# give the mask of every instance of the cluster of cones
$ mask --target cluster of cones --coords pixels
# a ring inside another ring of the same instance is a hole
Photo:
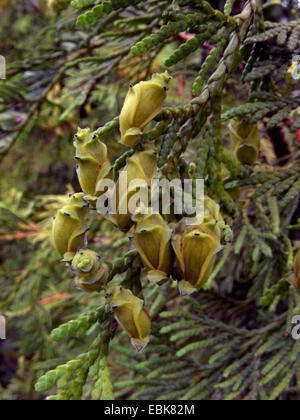
[[[180,271],[179,290],[182,295],[188,295],[198,290],[208,281],[214,265],[217,253],[221,248],[221,234],[225,225],[218,204],[207,196],[204,201],[204,217],[195,220],[193,225],[186,225],[184,219],[173,221],[150,208],[145,209],[148,203],[141,203],[139,208],[133,215],[129,211],[125,214],[119,211],[123,204],[128,204],[132,196],[138,190],[150,186],[152,180],[158,176],[157,152],[152,144],[142,144],[140,152],[135,149],[136,143],[141,143],[142,135],[146,127],[159,112],[165,99],[170,76],[165,73],[154,75],[151,81],[139,83],[131,87],[125,101],[120,117],[120,129],[123,143],[134,149],[134,153],[129,157],[123,170],[127,173],[127,188],[123,194],[119,194],[120,180],[109,160],[106,145],[88,129],[79,129],[75,137],[74,144],[76,151],[77,172],[82,192],[70,196],[68,204],[58,211],[53,223],[52,237],[55,248],[76,275],[75,285],[87,292],[98,291],[104,289],[112,311],[138,351],[142,350],[149,340],[151,321],[144,307],[144,301],[133,294],[130,290],[117,286],[112,286],[106,282],[110,271],[95,251],[86,248],[85,235],[88,229],[86,225],[89,207],[94,206],[104,192],[98,187],[104,179],[115,179],[116,198],[116,214],[111,218],[119,229],[133,236],[149,281],[160,285],[168,281],[175,267]]]

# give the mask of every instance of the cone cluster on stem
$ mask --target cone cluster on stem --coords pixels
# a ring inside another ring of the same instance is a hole
[[[204,218],[196,217],[193,225],[186,225],[183,214],[180,221],[174,213],[166,217],[149,207],[151,181],[160,176],[157,153],[154,145],[146,142],[137,146],[146,127],[159,112],[166,96],[167,86],[171,78],[167,72],[162,74],[154,74],[151,81],[141,82],[129,89],[120,117],[120,129],[123,143],[134,149],[127,159],[123,168],[119,171],[113,168],[110,162],[106,145],[89,129],[78,129],[74,142],[78,178],[83,192],[71,196],[68,203],[58,212],[54,220],[52,234],[54,246],[76,276],[73,285],[86,292],[104,291],[112,312],[120,325],[129,337],[137,351],[141,351],[149,341],[151,321],[141,298],[134,295],[132,291],[118,285],[111,286],[109,282],[109,269],[96,251],[86,247],[85,238],[88,208],[93,207],[102,193],[99,189],[99,183],[107,178],[115,180],[116,214],[109,217],[120,230],[133,236],[134,241],[149,281],[160,286],[170,279],[174,269],[177,268],[181,275],[178,284],[181,295],[188,295],[197,291],[208,281],[221,245],[222,230],[225,225],[218,204],[208,197],[204,199]],[[257,138],[257,130],[253,127],[248,131],[242,122],[232,126],[232,136],[238,137],[239,147],[250,144],[254,148],[253,137]],[[145,202],[140,198],[134,211],[130,205],[136,193],[144,191]]]

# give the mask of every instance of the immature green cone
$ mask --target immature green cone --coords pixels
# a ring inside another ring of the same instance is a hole
[[[83,192],[92,200],[100,196],[100,192],[97,189],[98,182],[109,176],[111,169],[111,165],[108,157],[106,145],[99,140],[96,136],[94,136],[90,129],[80,129],[80,127],[75,135],[74,146],[76,150],[75,160],[77,161],[77,174]]]
[[[232,140],[236,148],[236,155],[238,160],[243,164],[253,165],[257,160],[259,155],[260,145],[260,137],[258,128],[256,124],[251,124],[245,121],[240,121],[229,124],[229,126]]]
[[[48,0],[47,4],[50,9],[57,13],[58,13],[67,8],[70,4],[70,0]]]
[[[52,235],[52,241],[55,248],[60,255],[67,261],[71,260],[75,253],[77,248],[84,245],[85,234],[88,229],[85,224],[88,211],[88,204],[83,199],[84,193],[78,193],[70,196],[68,204],[58,211],[53,220]]]
[[[294,285],[297,290],[300,290],[300,248],[299,248],[295,256],[294,263],[294,271],[295,275],[294,280]]]
[[[113,219],[113,220],[120,230],[125,231],[129,230],[133,226],[132,215],[128,208],[129,201],[139,190],[147,188],[147,198],[149,193],[148,191],[152,180],[157,174],[157,154],[152,150],[146,150],[141,152],[137,152],[127,160],[127,164],[122,171],[127,173],[127,183],[123,192],[121,189],[121,184],[120,177],[116,185],[116,196],[117,204],[116,208],[117,212]],[[127,209],[129,210],[122,215],[122,209]],[[148,208],[148,202],[146,203],[141,203]]]
[[[149,269],[148,276],[149,281],[156,284],[161,284],[168,280],[169,274],[172,268],[173,262],[173,254],[171,240],[172,232],[168,225],[160,214],[152,214],[150,213],[145,215],[137,215],[134,219],[137,223],[134,233],[135,239],[139,253],[145,266]]]
[[[203,221],[198,224],[188,226],[183,234],[175,234],[173,241],[173,246],[176,256],[177,264],[183,279],[179,282],[179,290],[181,295],[190,295],[198,290],[208,281],[214,265],[217,253],[221,247],[221,227],[224,222],[220,213],[219,207],[211,198],[206,197],[205,202],[205,212]]]
[[[144,301],[135,296],[130,290],[117,286],[111,286],[108,290],[107,295],[110,305],[110,307],[118,322],[130,338],[131,336],[131,342],[138,353],[145,348],[149,341],[149,337],[151,328],[151,319],[144,307]]]
[[[120,116],[120,129],[122,137],[122,142],[128,146],[133,147],[137,144],[146,125],[157,116],[161,109],[165,98],[168,84],[170,82],[171,78],[167,72],[160,74],[153,74],[151,81],[143,81],[130,88],[125,100]]]
[[[108,274],[108,270],[106,266],[101,263],[101,258],[95,251],[87,249],[80,248],[73,259],[71,267],[71,271],[77,274],[74,284],[77,287],[87,292],[99,291],[105,285],[107,278]]]

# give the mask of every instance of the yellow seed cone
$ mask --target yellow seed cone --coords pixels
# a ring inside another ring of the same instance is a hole
[[[76,252],[77,248],[84,245],[84,239],[85,233],[88,229],[86,226],[86,218],[88,210],[87,208],[87,204],[83,199],[84,193],[79,193],[70,197],[68,204],[58,211],[55,218],[54,218],[52,230],[52,241],[55,248],[60,255],[63,256],[67,253],[71,255]]]
[[[182,279],[179,283],[179,290],[182,295],[188,295],[198,290],[208,281],[214,265],[217,253],[221,247],[221,228],[224,223],[219,207],[215,202],[208,197],[205,197],[205,208],[204,219],[193,225],[187,226],[183,232],[174,235],[172,242],[176,257],[177,265],[182,275]]]
[[[135,348],[138,352],[144,349],[147,344],[148,344],[151,326],[151,320],[148,314],[144,308],[144,301],[133,295],[133,293],[128,289],[117,286],[111,286],[108,290],[107,295],[111,309],[120,325],[131,339],[131,341]]]
[[[148,274],[148,279],[154,283],[160,284],[168,279],[173,263],[173,255],[171,241],[172,232],[168,225],[160,214],[151,214],[140,215],[134,233],[137,248],[144,264],[149,269]]]
[[[91,201],[96,200],[101,194],[97,187],[100,181],[105,178],[111,178],[112,176],[111,165],[108,156],[106,145],[95,136],[93,134],[90,129],[79,129],[75,136],[74,146],[76,150],[75,158],[77,165],[77,174],[82,191],[89,197]]]
[[[122,142],[128,146],[133,147],[137,144],[146,125],[157,116],[161,109],[165,98],[168,84],[171,78],[167,72],[160,74],[154,74],[151,81],[143,81],[130,88],[125,100],[120,116],[120,129],[122,137]]]
[[[123,172],[127,174],[127,181],[124,192],[121,189],[121,173],[115,189],[115,193],[117,202],[116,209],[116,214],[113,218],[113,222],[123,231],[128,231],[133,226],[132,215],[129,210],[129,204],[130,200],[138,190],[147,188],[146,194],[149,200],[149,189],[152,180],[157,174],[157,156],[153,150],[146,150],[141,152],[137,152],[127,160],[127,165],[123,168]],[[122,215],[122,209],[127,209],[126,213]],[[147,207],[148,202],[143,204]]]
[[[87,249],[81,248],[77,252],[72,262],[71,268],[72,272],[76,273],[75,286],[87,292],[98,291],[102,289],[106,282],[108,274],[107,268],[101,262],[101,258],[95,251]]]

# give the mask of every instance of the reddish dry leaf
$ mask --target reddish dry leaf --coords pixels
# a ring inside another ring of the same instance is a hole
[[[71,294],[67,293],[64,293],[62,294],[58,294],[41,300],[38,302],[42,305],[45,305],[49,303],[50,303],[66,298]]]
[[[189,40],[195,36],[194,34],[190,34],[185,32],[180,32],[182,33],[179,33],[180,38],[184,40],[184,41],[188,41]]]

